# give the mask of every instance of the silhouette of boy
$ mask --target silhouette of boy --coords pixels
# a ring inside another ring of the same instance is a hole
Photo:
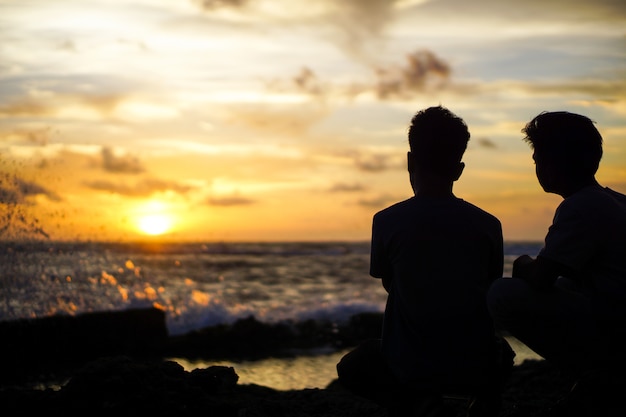
[[[472,390],[485,393],[491,400],[474,406],[475,415],[496,415],[499,403],[494,327],[486,305],[486,291],[494,280],[503,276],[503,242],[501,224],[497,218],[452,194],[453,184],[461,175],[465,166],[461,159],[466,149],[470,134],[464,121],[445,108],[438,106],[419,111],[412,119],[409,131],[408,171],[414,196],[382,210],[373,216],[370,265],[370,275],[380,279],[388,293],[381,339],[366,341],[343,357],[337,365],[339,382],[349,389],[387,406],[391,415],[446,415],[442,403],[442,394]]]
[[[602,155],[602,137],[590,119],[581,115],[564,112],[544,112],[532,119],[522,131],[533,152],[537,178],[545,192],[558,194],[563,197],[545,238],[545,244],[535,259],[524,254],[514,261],[512,278],[505,278],[495,281],[488,294],[489,309],[497,326],[506,330],[540,355],[560,368],[564,374],[578,381],[572,395],[551,410],[549,415],[586,416],[626,416],[626,407],[622,406],[626,392],[616,369],[619,361],[624,361],[626,349],[626,196],[598,184],[595,177]]]

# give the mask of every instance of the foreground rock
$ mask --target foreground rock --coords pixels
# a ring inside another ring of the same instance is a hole
[[[139,415],[253,417],[386,417],[386,411],[374,403],[352,395],[335,382],[324,388],[287,391],[280,391],[257,385],[240,385],[235,369],[215,366],[187,372],[179,364],[163,359],[170,357],[201,358],[206,361],[224,359],[259,359],[270,356],[288,355],[290,350],[324,346],[339,349],[356,345],[362,340],[380,335],[382,315],[375,312],[357,315],[343,325],[322,321],[270,324],[262,323],[250,316],[231,325],[220,325],[173,337],[167,335],[164,312],[156,309],[144,309],[86,314],[74,317],[58,316],[42,319],[0,323],[0,337],[4,346],[0,372],[0,416],[43,414],[52,415],[81,416],[106,413],[113,415]],[[536,417],[570,388],[559,374],[544,361],[528,361],[515,367],[505,392],[502,417]],[[462,400],[449,400],[462,417],[465,404]],[[36,389],[42,386],[50,386],[51,381],[63,386],[59,389]]]
[[[0,321],[0,340],[2,340],[4,361],[0,360],[0,386],[21,384],[72,375],[74,371],[90,361],[103,357],[125,355],[136,359],[178,357],[194,359],[259,359],[271,356],[287,356],[290,351],[323,347],[338,349],[355,345],[367,338],[379,336],[382,325],[382,313],[364,313],[355,315],[347,323],[339,324],[328,321],[309,320],[300,322],[262,323],[251,316],[239,320],[232,324],[217,325],[175,336],[168,336],[165,313],[156,308],[87,313],[74,316],[60,315],[41,318],[10,321]]]
[[[7,416],[40,413],[51,415],[81,416],[105,413],[112,415],[133,415],[253,417],[386,417],[387,411],[371,402],[353,395],[345,390],[335,381],[325,388],[287,391],[280,391],[257,385],[241,385],[237,383],[238,377],[234,368],[217,366],[186,372],[178,363],[167,361],[137,361],[124,356],[97,359],[82,368],[59,390],[39,390],[23,388],[5,388],[0,390],[0,413]],[[515,368],[504,395],[503,417],[527,417],[538,416],[540,412],[559,398],[568,389],[565,381],[545,361],[527,361]],[[459,416],[463,415],[464,402],[459,400],[447,401],[459,411]]]

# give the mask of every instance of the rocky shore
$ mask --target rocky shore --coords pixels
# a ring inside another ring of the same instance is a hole
[[[216,366],[186,372],[177,362],[167,361],[166,357],[259,359],[264,357],[286,355],[293,348],[304,349],[319,346],[333,346],[340,348],[354,345],[365,338],[378,336],[381,316],[376,314],[357,315],[345,328],[329,323],[311,322],[269,325],[248,318],[228,326],[218,326],[178,337],[167,337],[162,312],[150,310],[109,313],[15,323],[0,322],[0,336],[9,353],[4,355],[0,385],[0,409],[5,416],[45,413],[51,415],[88,415],[105,413],[119,415],[161,415],[176,416],[199,415],[233,417],[348,417],[385,417],[388,413],[376,404],[347,392],[335,380],[325,388],[284,391],[275,390],[264,386],[238,383],[237,368]],[[529,360],[515,367],[503,395],[502,417],[537,417],[569,389],[568,382],[545,361]],[[465,399],[446,399],[461,417],[466,406]],[[56,380],[61,388],[42,388]]]
[[[280,391],[257,385],[239,385],[235,368],[214,366],[188,372],[175,362],[144,361],[121,356],[98,359],[89,363],[74,374],[60,390],[47,389],[43,390],[21,387],[6,387],[0,391],[0,407],[4,416],[29,415],[44,413],[51,415],[81,416],[105,413],[109,415],[205,416],[242,417],[351,417],[387,417],[386,410],[371,402],[348,393],[335,381],[324,388],[287,391]],[[503,417],[540,416],[542,411],[554,403],[568,389],[564,380],[543,361],[527,361],[516,367],[504,393]],[[446,399],[448,403],[462,416],[467,403],[462,399]]]

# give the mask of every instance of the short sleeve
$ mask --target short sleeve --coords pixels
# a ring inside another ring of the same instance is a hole
[[[384,235],[384,229],[381,224],[382,222],[379,214],[376,214],[373,219],[371,244],[370,265],[370,276],[377,278],[390,278],[393,272],[392,265],[387,252]]]
[[[545,239],[545,247],[541,250],[540,255],[546,258],[560,263],[570,268],[574,271],[580,272],[582,268],[589,260],[595,252],[598,242],[602,238],[598,235],[601,231],[594,223],[594,217],[585,212],[584,207],[575,208],[565,200],[557,209],[554,218],[553,223],[550,227]]]

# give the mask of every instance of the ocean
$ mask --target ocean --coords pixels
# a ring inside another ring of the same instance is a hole
[[[339,323],[360,312],[383,312],[387,294],[378,280],[369,276],[369,242],[243,243],[163,243],[41,242],[8,243],[0,243],[0,320],[44,317],[59,314],[75,315],[86,312],[119,310],[155,306],[165,311],[169,335],[178,335],[209,326],[232,323],[239,319],[251,316],[262,322],[301,321],[311,319],[328,320]],[[257,383],[279,389],[296,389],[322,387],[336,376],[334,366],[344,352],[304,352],[301,357],[237,363],[210,363],[234,366],[242,383]],[[505,244],[505,276],[510,275],[513,259],[522,254],[537,255],[542,242],[514,242]],[[208,364],[177,359],[187,370]]]

